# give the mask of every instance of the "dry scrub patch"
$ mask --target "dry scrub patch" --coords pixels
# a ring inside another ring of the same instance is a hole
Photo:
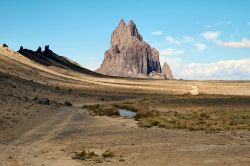
[[[107,116],[119,116],[119,113],[117,109],[113,107],[111,106],[113,105],[101,105],[97,104],[95,105],[88,105],[82,106],[82,108],[87,109],[91,111],[91,115]]]
[[[113,158],[115,157],[115,153],[113,151],[109,150],[107,150],[101,153],[100,154],[94,151],[86,150],[84,150],[80,152],[76,152],[72,158],[72,159],[83,160],[87,160],[94,161],[96,163],[101,163],[105,161],[109,158]]]
[[[211,131],[228,130],[242,129],[243,130],[250,130],[250,97],[244,96],[233,96],[211,95],[201,95],[197,96],[185,95],[181,95],[177,96],[169,96],[154,98],[145,98],[135,102],[125,102],[117,104],[95,105],[85,106],[83,107],[92,110],[92,115],[107,116],[119,116],[118,108],[126,109],[137,113],[135,119],[140,127],[151,127],[156,126],[169,129],[178,129],[201,130]]]

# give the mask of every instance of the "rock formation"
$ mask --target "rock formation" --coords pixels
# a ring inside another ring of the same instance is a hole
[[[19,51],[18,52],[24,56],[40,64],[47,66],[52,66],[59,67],[64,69],[68,69],[79,72],[84,74],[99,75],[101,74],[96,73],[85,68],[84,68],[78,64],[63,56],[60,56],[55,53],[51,50],[50,50],[48,45],[46,45],[44,50],[43,52],[41,47],[40,47],[35,51],[30,50],[28,49],[24,49],[23,46],[21,46]]]
[[[166,61],[162,67],[162,74],[168,79],[174,79],[173,76],[172,72],[168,64],[167,65]]]
[[[4,43],[3,46],[3,47],[7,48],[6,47],[8,48],[8,45]]]
[[[159,60],[159,52],[155,48],[151,48],[149,44],[144,41],[142,36],[140,35],[134,22],[130,21],[126,26],[125,20],[121,20],[117,28],[113,32],[111,37],[110,48],[105,52],[105,56],[103,62],[101,66],[97,71],[98,72],[107,75],[115,76],[130,77],[147,77],[152,72],[161,73],[161,66]]]
[[[36,52],[37,53],[42,53],[42,48],[39,46]]]

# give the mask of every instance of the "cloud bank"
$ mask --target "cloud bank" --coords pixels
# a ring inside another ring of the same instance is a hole
[[[180,58],[171,58],[161,57],[161,63],[166,62],[169,64],[173,72],[175,78],[179,79],[181,78],[185,79],[198,80],[250,80],[250,59],[227,60],[217,61],[217,62],[201,64],[202,63],[196,63],[184,64],[181,60]]]
[[[239,41],[234,41],[222,42],[220,41],[219,45],[223,46],[224,47],[239,48],[250,48],[250,40],[245,37],[243,38]]]
[[[212,41],[213,41],[219,46],[223,47],[236,48],[250,48],[250,39],[246,38],[248,37],[244,37],[239,41],[224,41],[219,39],[220,33],[221,32],[211,31],[206,31],[202,33],[202,36],[206,39]]]

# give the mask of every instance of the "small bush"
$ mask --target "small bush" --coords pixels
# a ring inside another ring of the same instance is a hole
[[[200,115],[201,119],[202,118],[208,119],[209,117],[210,116],[205,113],[203,111]]]
[[[113,152],[109,150],[105,151],[103,154],[102,152],[102,157],[107,158],[115,157],[115,156],[114,152]]]
[[[68,106],[72,106],[72,103],[68,101],[66,101],[65,100],[64,105]]]
[[[47,98],[40,98],[36,97],[33,99],[35,102],[35,103],[43,105],[50,105],[50,100]]]
[[[90,105],[82,106],[82,108],[86,109],[91,110],[94,115],[105,116],[119,116],[119,112],[118,109],[110,106],[101,105],[97,104],[98,105]]]
[[[98,153],[97,155],[94,151],[89,151],[83,150],[83,151],[79,153],[75,153],[75,156],[71,157],[74,159],[84,160],[91,159],[97,157],[98,157]]]

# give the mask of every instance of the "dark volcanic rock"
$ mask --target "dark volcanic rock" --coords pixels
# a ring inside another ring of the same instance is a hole
[[[22,52],[23,50],[23,46],[20,46],[20,48],[18,52]]]
[[[41,53],[42,51],[41,47],[39,46],[36,52],[37,53]]]
[[[130,77],[147,77],[152,72],[156,72],[161,73],[161,66],[159,60],[159,52],[155,49],[150,47],[150,45],[144,41],[142,36],[140,35],[134,22],[132,21],[129,22],[127,26],[123,19],[121,20],[117,28],[113,31],[111,39],[110,49],[105,52],[105,56],[103,62],[101,66],[97,71],[98,72],[107,75],[115,76]]]
[[[50,53],[49,45],[46,45],[45,47],[45,51],[43,52],[47,53]]]
[[[4,47],[8,47],[8,45],[4,43],[3,46]]]
[[[40,64],[47,66],[54,66],[66,69],[70,69],[81,73],[95,75],[101,75],[99,74],[84,68],[78,64],[72,61],[65,57],[61,56],[58,55],[51,50],[49,49],[49,45],[46,45],[44,50],[43,52],[40,46],[36,51],[28,50],[30,49],[25,49],[21,46],[19,51],[18,52],[24,56]]]

